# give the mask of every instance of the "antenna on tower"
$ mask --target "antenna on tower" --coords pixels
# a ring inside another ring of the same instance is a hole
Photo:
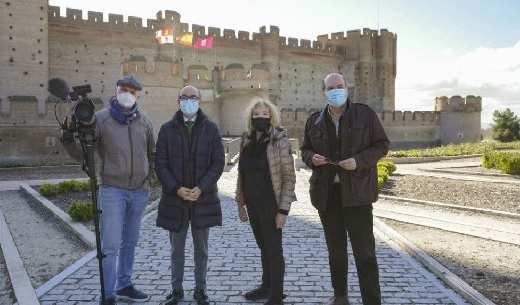
[[[377,7],[377,30],[379,34],[380,25],[379,24],[379,2],[378,0]]]

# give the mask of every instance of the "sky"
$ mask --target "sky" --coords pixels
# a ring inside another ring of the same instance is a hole
[[[496,110],[502,111],[509,107],[520,118],[520,0],[395,0],[391,1],[373,0],[261,0],[199,0],[195,1],[155,0],[137,5],[130,1],[110,0],[49,0],[49,5],[62,7],[60,13],[64,17],[66,8],[81,9],[85,20],[87,11],[103,12],[107,22],[109,13],[123,15],[126,22],[128,16],[142,17],[145,26],[147,19],[156,19],[157,12],[166,10],[177,11],[181,16],[181,22],[203,26],[232,29],[238,31],[259,32],[260,27],[279,26],[281,36],[303,39],[314,40],[320,35],[366,28],[375,29],[385,29],[397,35],[397,71],[395,87],[395,110],[406,111],[434,111],[434,98],[438,96],[470,95],[481,96],[483,105],[481,124],[486,125],[493,123],[492,113]]]

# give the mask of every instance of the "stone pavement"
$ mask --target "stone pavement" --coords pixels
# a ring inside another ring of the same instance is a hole
[[[259,284],[261,270],[258,250],[249,224],[240,222],[237,218],[236,205],[233,199],[236,180],[236,171],[232,170],[224,173],[219,182],[224,221],[223,226],[210,229],[210,253],[208,277],[208,294],[213,304],[255,304],[244,299],[243,294]],[[317,213],[311,205],[308,194],[308,175],[297,171],[297,185],[296,189],[298,201],[294,203],[283,233],[284,251],[286,262],[285,291],[288,295],[285,304],[324,304],[332,294],[326,248],[323,234]],[[375,228],[377,253],[379,262],[383,304],[470,304],[393,242],[379,229]],[[161,304],[170,289],[170,267],[169,254],[170,248],[167,232],[155,226],[156,209],[144,216],[140,240],[136,254],[134,280],[137,287],[151,294],[151,301],[141,304]],[[94,251],[36,290],[41,304],[96,304],[99,291],[98,262]],[[192,299],[193,279],[193,249],[190,235],[188,233],[185,278],[184,283],[185,297],[181,305],[196,304]],[[362,304],[353,258],[349,256],[349,298],[352,304]]]

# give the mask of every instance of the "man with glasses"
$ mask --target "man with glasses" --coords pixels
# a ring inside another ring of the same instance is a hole
[[[343,75],[336,73],[332,73],[323,78],[322,89],[327,104],[323,109],[312,114],[307,120],[304,137],[301,148],[302,159],[312,171],[310,179],[310,198],[313,205],[318,211],[323,228],[329,255],[329,263],[334,296],[327,305],[349,305],[347,293],[347,235],[350,240],[356,265],[363,305],[381,305],[381,296],[373,230],[372,203],[378,199],[377,162],[387,154],[390,143],[376,114],[369,106],[352,102],[348,97],[347,85]]]
[[[156,225],[169,231],[171,250],[171,279],[172,291],[166,298],[166,305],[176,305],[184,297],[183,282],[185,259],[185,245],[188,229],[190,222],[194,249],[194,270],[195,284],[193,296],[198,305],[205,305],[209,304],[206,288],[206,281],[208,257],[208,246],[209,228],[218,225],[222,225],[222,214],[220,202],[218,195],[217,182],[223,172],[225,161],[224,147],[220,131],[216,123],[208,119],[200,108],[201,95],[199,90],[192,86],[187,86],[181,89],[177,102],[180,109],[174,114],[172,119],[162,125],[159,131],[156,148],[156,173],[162,185],[162,194],[160,200]]]

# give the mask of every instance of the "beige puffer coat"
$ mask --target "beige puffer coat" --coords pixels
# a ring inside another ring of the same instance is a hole
[[[290,142],[286,135],[286,131],[281,127],[277,127],[272,133],[267,148],[267,156],[274,192],[279,209],[290,211],[291,203],[297,200],[295,193],[295,185],[296,179],[295,174],[294,159],[292,155],[292,151]],[[235,200],[243,205],[246,204],[242,191],[241,178],[239,173],[237,180],[236,196]],[[244,141],[241,151],[242,152],[248,141]]]

